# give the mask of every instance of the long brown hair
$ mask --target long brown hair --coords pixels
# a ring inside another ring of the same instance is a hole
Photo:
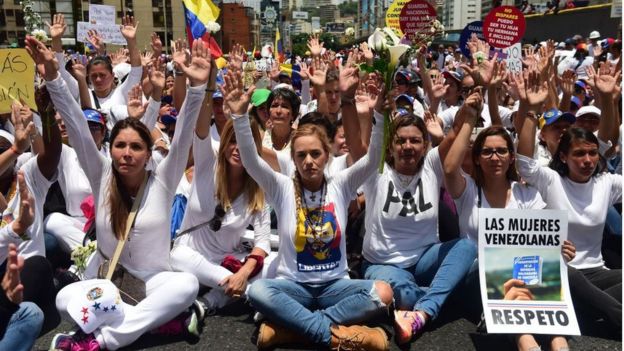
[[[232,142],[236,142],[233,125],[232,121],[228,119],[222,131],[216,166],[215,193],[217,199],[222,206],[226,210],[231,207],[232,200],[229,195],[227,189],[227,183],[231,180],[230,173],[226,156],[225,151],[228,145]],[[246,195],[248,200],[248,210],[253,213],[260,211],[264,208],[264,193],[253,179],[249,175],[245,169],[243,175],[243,191]],[[251,127],[252,133],[258,154],[261,154],[262,150],[261,140],[258,125],[255,120],[251,119]]]
[[[490,136],[498,136],[503,138],[506,142],[509,153],[509,157],[514,159],[515,157],[513,142],[508,132],[502,126],[491,126],[484,129],[477,135],[472,148],[472,160],[474,168],[473,170],[475,182],[479,186],[484,186],[484,176],[483,171],[477,161],[480,157],[486,138]],[[511,181],[519,181],[519,176],[515,167],[515,163],[510,159],[510,164],[506,174],[506,178]]]
[[[111,226],[116,239],[121,240],[125,234],[126,228],[126,223],[133,201],[128,191],[124,186],[118,171],[113,166],[112,171],[113,175],[110,179],[108,189],[108,198],[107,203],[109,207]],[[150,133],[146,126],[141,122],[133,118],[127,118],[116,123],[112,130],[110,139],[111,151],[116,138],[121,130],[129,128],[135,130],[146,144],[148,152],[151,152],[153,144]]]

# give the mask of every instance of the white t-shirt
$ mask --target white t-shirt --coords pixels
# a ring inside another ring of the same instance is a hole
[[[478,242],[478,213],[479,209],[478,202],[478,188],[474,180],[468,174],[462,174],[466,182],[466,187],[460,197],[454,200],[458,212],[460,235],[462,237],[466,237],[476,243]],[[525,185],[518,182],[511,181],[511,195],[504,209],[541,209],[546,206],[536,188]],[[481,188],[481,208],[491,208]]]
[[[568,237],[576,247],[576,256],[568,265],[578,269],[600,267],[604,265],[601,250],[603,231],[608,208],[612,205],[622,201],[622,176],[605,173],[594,176],[586,183],[577,183],[566,177],[562,177],[554,170],[539,165],[537,161],[522,155],[517,155],[518,170],[521,176],[538,189],[549,209],[559,209],[568,211]]]
[[[216,232],[211,229],[209,225],[204,225],[197,229],[182,236],[176,240],[176,245],[182,245],[187,246],[199,252],[211,261],[220,263],[226,255],[232,254],[239,249],[240,240],[249,224],[254,226],[254,245],[264,250],[267,254],[270,253],[270,214],[267,208],[256,213],[251,213],[248,209],[248,199],[244,192],[234,200],[222,220],[221,228]],[[209,221],[215,214],[215,208],[218,203],[215,192],[216,161],[214,153],[203,151],[211,148],[212,138],[201,139],[194,135],[193,140],[193,150],[195,166],[190,195],[187,205],[184,218],[180,227],[180,231]]]
[[[415,175],[407,186],[402,186],[398,173],[386,163],[383,174],[376,174],[368,179],[364,185],[364,192],[367,205],[365,222],[366,232],[363,243],[363,256],[368,261],[374,263],[392,264],[402,268],[406,268],[415,265],[425,250],[431,245],[439,242],[438,233],[438,207],[440,195],[440,189],[443,183],[443,168],[437,147],[428,152],[421,170]]]
[[[278,221],[279,246],[277,261],[277,278],[287,279],[303,283],[323,283],[336,279],[348,277],[347,266],[345,232],[349,203],[356,193],[358,186],[374,173],[377,165],[380,160],[383,134],[383,116],[375,112],[375,120],[368,154],[349,168],[326,180],[326,192],[321,197],[321,191],[312,194],[305,190],[303,194],[302,205],[305,209],[297,209],[294,184],[291,177],[275,172],[259,156],[252,138],[250,125],[247,116],[236,118],[234,124],[237,140],[243,163],[248,172],[264,190],[269,204],[274,208]],[[321,230],[312,230],[319,226]]]
[[[40,172],[37,161],[37,157],[32,157],[20,168],[24,173],[25,182],[30,191],[34,200],[34,206],[35,216],[34,221],[25,233],[30,239],[25,241],[15,237],[15,233],[9,228],[11,224],[7,223],[19,217],[20,198],[19,193],[19,186],[16,184],[15,194],[8,202],[7,207],[2,214],[2,220],[0,234],[2,237],[0,244],[0,262],[6,261],[8,250],[8,243],[15,243],[18,247],[19,254],[25,258],[36,256],[41,256],[45,257],[45,252],[43,222],[43,208],[47,193],[51,184],[56,181],[56,174],[50,181]]]
[[[120,264],[141,279],[145,279],[155,273],[172,270],[169,263],[170,241],[171,207],[175,193],[175,189],[183,175],[192,141],[192,134],[205,92],[205,85],[189,88],[178,118],[178,126],[177,137],[173,140],[168,156],[160,163],[148,179],[142,199],[138,209],[134,225],[129,234],[129,238],[120,256]],[[108,258],[112,257],[118,242],[111,225],[108,195],[110,179],[113,175],[111,162],[99,153],[89,132],[87,122],[84,118],[80,106],[73,100],[63,80],[58,77],[46,83],[56,109],[61,115],[66,126],[69,139],[88,178],[92,189],[96,206],[96,229],[98,245],[98,252],[88,265],[84,275],[88,278],[94,277],[103,258],[100,251]]]
[[[557,67],[558,75],[561,76],[566,70],[570,70],[574,71],[577,75],[577,79],[587,79],[588,77],[586,72],[586,68],[594,64],[594,59],[591,55],[586,57],[580,65],[578,60],[572,56],[567,57],[562,60]]]

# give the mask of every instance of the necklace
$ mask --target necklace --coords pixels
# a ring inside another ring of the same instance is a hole
[[[321,188],[320,201],[320,215],[316,221],[314,221],[310,218],[309,207],[306,200],[303,186],[301,181],[300,183],[301,187],[301,192],[303,199],[305,205],[301,207],[304,213],[306,223],[312,232],[315,238],[319,236],[323,232],[323,228],[322,228],[325,209],[326,183],[323,178],[323,183]],[[311,195],[311,200],[314,201],[316,200]]]

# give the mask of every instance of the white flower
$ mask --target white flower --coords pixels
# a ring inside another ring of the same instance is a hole
[[[396,34],[393,28],[385,27],[383,30],[389,39],[389,41],[392,43],[389,45],[396,45],[400,43],[400,39]]]
[[[36,39],[44,43],[48,41],[48,37],[45,31],[40,29],[36,29],[31,32],[31,33]]]
[[[387,45],[386,46],[386,41],[385,34],[378,28],[376,28],[372,35],[368,38],[368,46],[377,52],[380,52],[386,49]]]
[[[209,21],[206,27],[211,33],[215,33],[219,31],[221,29],[220,25],[216,22],[212,21]]]
[[[408,45],[403,44],[400,44],[396,45],[388,46],[388,50],[390,54],[390,61],[389,65],[392,67],[397,67],[397,66],[402,55],[409,50],[410,46]]]
[[[355,33],[355,31],[353,27],[350,27],[345,30],[345,35],[348,36],[353,36]]]

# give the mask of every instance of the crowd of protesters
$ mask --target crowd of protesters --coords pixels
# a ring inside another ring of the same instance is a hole
[[[384,330],[366,324],[379,317],[393,324],[397,344],[406,344],[418,337],[447,308],[477,320],[481,315],[477,255],[479,208],[567,210],[569,226],[561,254],[567,265],[571,295],[582,330],[599,319],[615,337],[621,337],[621,39],[604,38],[596,31],[557,42],[523,45],[522,72],[510,72],[488,45],[473,36],[468,43],[471,59],[455,46],[416,47],[396,73],[391,86],[385,86],[381,74],[360,71],[360,64],[372,65],[377,54],[365,43],[338,53],[325,49],[317,37],[311,36],[305,57],[289,57],[284,66],[269,58],[261,62],[237,45],[224,57],[215,59],[205,42],[176,40],[168,56],[157,34],[151,36],[151,51],[141,52],[135,36],[140,29],[132,16],[123,17],[121,31],[127,47],[110,53],[97,32],[89,32],[91,54],[64,52],[61,41],[67,27],[62,15],[55,15],[50,26],[51,46],[27,36],[25,46],[37,66],[36,107],[14,103],[10,114],[0,115],[0,201],[0,255],[3,292],[0,296],[0,349],[30,350],[37,337],[57,327],[62,317],[76,325],[75,331],[55,335],[51,350],[113,350],[129,345],[145,333],[201,335],[201,327],[210,328],[211,317],[229,304],[243,298],[258,325],[257,348],[294,344],[340,349],[387,350],[390,343]],[[566,337],[538,338],[528,334],[512,336],[519,350],[569,350]],[[104,278],[101,268],[110,262],[143,290],[138,295]],[[532,300],[531,287],[511,278],[498,291],[506,299]],[[390,129],[388,147],[384,152],[384,127]],[[390,125],[385,127],[384,113],[390,113]]]

